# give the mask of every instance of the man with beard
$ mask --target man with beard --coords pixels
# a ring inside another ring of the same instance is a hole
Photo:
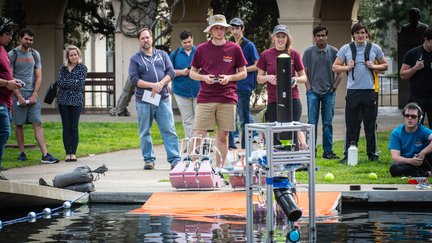
[[[41,105],[37,95],[42,82],[41,58],[39,52],[33,49],[32,46],[34,39],[34,32],[30,29],[22,29],[19,34],[19,39],[20,45],[8,53],[14,78],[18,79],[24,82],[26,85],[19,90],[14,90],[12,109],[13,119],[15,126],[15,131],[18,147],[20,152],[17,159],[20,161],[26,161],[27,157],[25,152],[24,141],[24,131],[23,126],[27,123],[32,123],[36,140],[38,143],[42,153],[42,157],[41,162],[47,164],[59,163],[59,160],[48,153],[47,147],[44,135],[41,117]]]
[[[154,152],[150,130],[152,126],[153,120],[156,120],[161,134],[167,155],[167,159],[173,169],[180,159],[179,152],[179,143],[175,128],[173,114],[169,97],[168,85],[175,76],[175,72],[168,55],[165,51],[159,50],[153,47],[153,39],[151,30],[147,28],[143,28],[138,31],[137,37],[140,45],[140,50],[130,58],[129,77],[135,87],[136,107],[138,118],[138,122],[140,133],[140,142],[143,159],[145,163],[144,170],[153,170],[155,165],[156,158]]]

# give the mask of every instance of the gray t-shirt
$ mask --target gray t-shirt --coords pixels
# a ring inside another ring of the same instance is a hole
[[[357,51],[354,69],[354,76],[355,80],[353,80],[352,75],[352,69],[348,74],[347,89],[374,89],[374,78],[371,71],[367,67],[365,63],[364,53],[366,46],[366,42],[362,45],[356,45]],[[347,64],[352,59],[352,54],[350,49],[349,44],[345,44],[339,51],[336,56],[341,59]],[[372,42],[371,50],[369,55],[369,59],[372,63],[376,60],[381,59],[384,55],[380,47]]]
[[[13,77],[21,80],[25,82],[25,86],[19,90],[26,91],[34,91],[35,73],[35,69],[41,69],[41,60],[40,55],[37,51],[32,49],[26,52],[22,52],[19,47],[18,47],[13,50],[9,51],[8,55],[10,60],[11,69],[13,69]]]
[[[310,47],[306,49],[303,55],[303,63],[305,68],[307,68],[307,76],[308,80],[311,85],[313,91],[321,95],[327,93],[334,83],[335,77],[334,73],[332,70],[332,65],[336,58],[338,50],[334,47],[327,44],[325,48],[321,50],[320,48],[315,45]]]

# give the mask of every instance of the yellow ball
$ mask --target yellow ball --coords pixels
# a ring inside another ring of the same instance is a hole
[[[334,179],[334,175],[331,173],[327,173],[325,176],[325,180],[328,181],[333,181]]]
[[[372,180],[377,180],[377,178],[378,178],[376,173],[369,173],[368,176],[369,179]]]

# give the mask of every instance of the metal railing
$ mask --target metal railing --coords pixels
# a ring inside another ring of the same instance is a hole
[[[379,106],[397,106],[398,104],[398,77],[396,76],[379,76],[379,102],[378,100]]]
[[[115,105],[115,74],[112,72],[88,72],[85,84],[84,97],[84,111],[88,113],[99,113],[106,112]]]

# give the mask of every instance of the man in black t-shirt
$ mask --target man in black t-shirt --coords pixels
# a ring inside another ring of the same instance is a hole
[[[428,27],[424,33],[424,41],[422,45],[411,49],[406,53],[400,72],[401,80],[410,80],[410,87],[411,95],[409,101],[418,103],[419,105],[427,116],[429,127],[432,127],[432,27]],[[421,123],[423,123],[422,119]]]

